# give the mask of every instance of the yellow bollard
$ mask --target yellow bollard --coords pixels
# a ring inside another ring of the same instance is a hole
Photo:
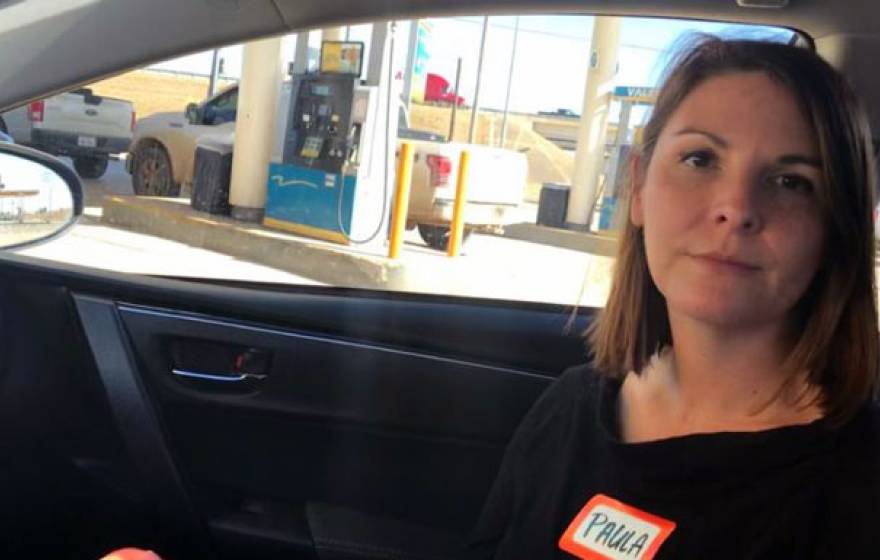
[[[389,241],[389,249],[388,258],[393,259],[398,259],[402,247],[410,196],[412,174],[413,154],[411,143],[405,142],[401,145],[398,165],[392,222]]]
[[[470,155],[468,151],[462,151],[460,158],[458,170],[456,196],[454,204],[452,221],[450,225],[450,231],[448,245],[448,256],[455,257],[460,253],[464,230],[464,215],[467,197],[467,179],[469,171],[469,165]]]

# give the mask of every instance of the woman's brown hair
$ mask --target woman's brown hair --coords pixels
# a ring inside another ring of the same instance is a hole
[[[721,39],[713,36],[701,36],[692,46],[681,51],[669,68],[639,146],[635,151],[628,196],[637,188],[636,178],[644,175],[662,130],[687,95],[709,78],[733,72],[762,72],[791,91],[814,130],[821,159],[825,186],[818,194],[826,231],[824,255],[816,276],[792,313],[792,342],[782,369],[790,381],[807,371],[809,383],[822,389],[820,403],[830,421],[840,423],[851,417],[874,394],[880,370],[880,345],[875,294],[873,217],[875,180],[869,128],[864,110],[843,77],[818,55],[804,48],[769,42]],[[655,285],[648,270],[642,231],[628,219],[622,233],[611,292],[606,306],[588,332],[595,368],[615,376],[641,371],[655,352],[673,342],[664,298]]]

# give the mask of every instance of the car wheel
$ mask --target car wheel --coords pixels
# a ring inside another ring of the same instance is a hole
[[[134,153],[133,186],[136,195],[147,196],[158,196],[175,197],[179,195],[180,185],[174,182],[171,163],[167,153],[162,146],[154,142],[149,142],[138,147]]]
[[[84,179],[96,179],[102,176],[107,170],[109,163],[108,157],[75,157],[73,161],[75,169],[79,176]]]
[[[446,226],[441,226],[426,224],[418,224],[418,231],[423,240],[428,246],[441,251],[447,251],[450,234],[450,228]],[[470,235],[471,231],[465,228],[462,240],[462,245],[467,241]]]

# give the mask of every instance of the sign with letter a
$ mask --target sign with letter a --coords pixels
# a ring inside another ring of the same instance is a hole
[[[601,494],[597,494],[584,507],[571,523],[559,541],[559,545],[561,549],[579,558],[586,560],[649,560],[653,558],[663,543],[677,526],[674,522],[643,511]]]

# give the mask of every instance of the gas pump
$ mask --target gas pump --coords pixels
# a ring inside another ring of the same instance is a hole
[[[384,56],[370,57],[382,67],[377,73],[375,67],[364,84],[360,80],[364,44],[357,42],[325,41],[322,45],[320,70],[315,73],[292,76],[290,103],[281,159],[270,164],[264,225],[343,244],[356,243],[384,242],[392,193],[393,169],[396,144],[396,126],[387,126],[391,99],[398,99],[391,92],[390,70]],[[377,43],[375,31],[373,47],[385,52],[386,32]]]
[[[633,143],[628,141],[629,126],[633,107],[638,106],[646,106],[653,105],[656,94],[655,88],[641,87],[616,86],[613,93],[613,99],[621,103],[616,135],[610,151],[610,156],[606,162],[605,177],[601,204],[599,210],[599,230],[611,229],[615,226],[612,222],[615,215],[620,184],[625,176],[625,168]]]

